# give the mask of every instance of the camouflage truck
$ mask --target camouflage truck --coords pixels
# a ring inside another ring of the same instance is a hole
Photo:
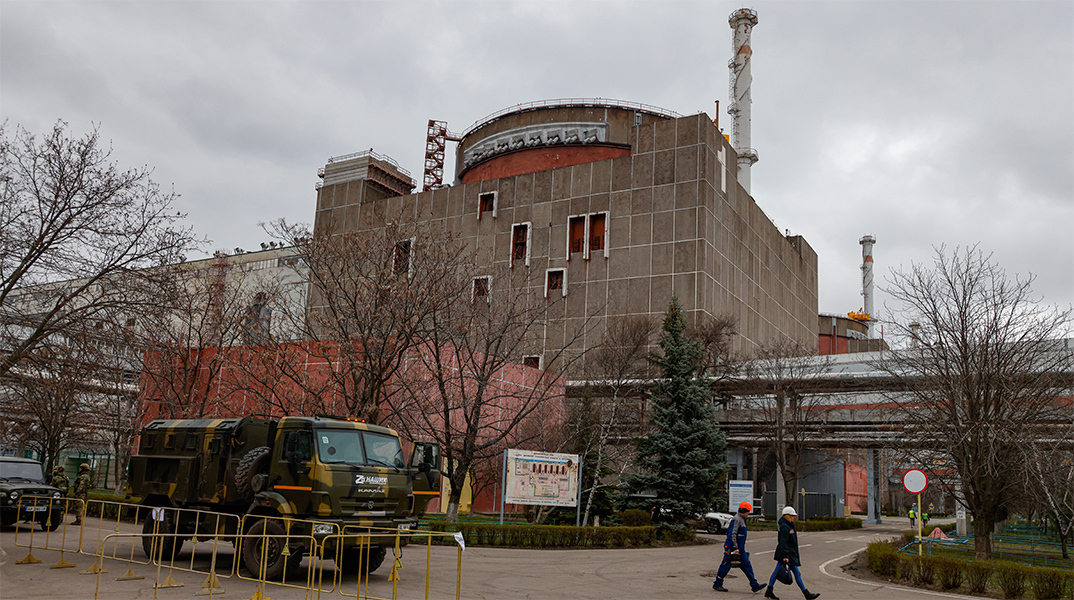
[[[291,523],[289,534],[320,540],[349,526],[410,530],[430,499],[440,494],[439,448],[436,444],[415,442],[409,463],[405,462],[398,434],[389,428],[333,417],[284,417],[278,420],[249,417],[236,419],[156,420],[142,430],[137,454],[130,459],[127,493],[140,497],[142,506],[182,508],[237,515],[239,519],[227,519],[220,538],[234,540],[238,522],[246,522],[244,534],[266,535],[268,549],[252,537],[242,544],[243,564],[253,573],[258,573],[264,555],[266,576],[279,579],[285,567],[297,573],[302,557],[310,551],[299,540],[286,543],[290,559],[284,560],[283,544],[268,537],[285,533],[281,517],[306,520]],[[143,546],[148,556],[152,553],[152,531],[181,534],[162,538],[156,552],[166,557],[179,553],[185,538],[215,529],[215,519],[206,512],[183,511],[145,512]],[[325,547],[325,558],[339,557],[337,567],[348,574],[375,570],[383,562],[387,546],[395,544],[395,535],[372,536],[371,549],[363,555],[356,538],[348,538],[343,548]],[[246,515],[276,518],[242,518]]]

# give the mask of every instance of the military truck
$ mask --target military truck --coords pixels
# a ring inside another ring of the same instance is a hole
[[[53,531],[62,524],[65,511],[65,504],[62,491],[46,483],[41,463],[30,459],[11,457],[0,457],[0,525],[7,527],[21,521],[40,524],[43,529]]]
[[[430,499],[440,494],[439,447],[433,443],[415,442],[409,463],[405,462],[399,436],[394,430],[350,419],[320,416],[306,417],[169,420],[154,420],[141,431],[137,454],[130,459],[127,493],[141,498],[142,506],[193,509],[238,516],[220,521],[220,537],[234,542],[239,522],[246,523],[244,534],[265,536],[267,549],[256,539],[248,537],[242,545],[243,564],[253,573],[260,573],[261,557],[265,556],[264,572],[268,578],[280,578],[286,565],[289,574],[297,572],[303,556],[310,551],[301,540],[322,539],[349,526],[410,530]],[[196,533],[203,537],[217,526],[217,520],[205,511],[145,511],[143,546],[147,554],[168,557],[179,552],[184,541]],[[337,568],[349,574],[379,567],[396,535],[372,536],[369,551],[362,550],[356,538],[346,538],[343,548],[325,547],[325,558],[339,558]],[[291,523],[287,533],[301,537],[283,544],[281,537],[285,532],[282,517],[306,520]],[[152,532],[180,534],[162,537],[154,550]],[[273,518],[242,518],[247,515]]]

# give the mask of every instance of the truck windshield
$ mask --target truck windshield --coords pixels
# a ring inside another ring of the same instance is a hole
[[[323,429],[316,432],[318,452],[321,461],[325,463],[342,463],[397,467],[402,468],[404,464],[402,451],[398,439],[394,437],[365,431],[353,430],[327,430]]]

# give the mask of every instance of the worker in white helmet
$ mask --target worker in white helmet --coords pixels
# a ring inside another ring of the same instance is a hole
[[[787,506],[782,511],[782,515],[778,522],[779,528],[777,547],[774,555],[777,565],[770,578],[769,584],[765,594],[766,598],[778,600],[773,590],[781,570],[787,569],[792,573],[797,584],[801,590],[806,600],[812,600],[819,597],[819,593],[810,592],[806,587],[802,579],[799,567],[801,563],[800,559],[796,529],[794,524],[797,514],[793,507]]]

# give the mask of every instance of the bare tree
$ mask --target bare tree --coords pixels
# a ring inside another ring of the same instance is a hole
[[[539,353],[548,313],[563,303],[563,297],[544,298],[540,286],[525,280],[526,273],[505,270],[489,271],[472,278],[460,271],[461,278],[449,286],[456,292],[452,302],[443,303],[428,313],[428,327],[409,358],[404,384],[406,394],[393,403],[400,426],[415,439],[429,439],[440,443],[445,461],[444,474],[452,484],[445,518],[456,521],[462,492],[476,465],[499,455],[506,443],[517,448],[529,441],[525,434],[536,430],[522,425],[531,418],[545,422],[564,419],[560,405],[551,402],[563,396],[563,380],[558,376],[568,365],[566,350],[584,335],[585,325],[567,336],[566,343],[545,355],[544,371],[519,366],[522,356]]]
[[[807,391],[812,377],[827,370],[830,363],[828,357],[815,357],[815,350],[791,339],[782,338],[759,347],[755,354],[755,359],[742,365],[741,385],[737,390],[737,398],[727,410],[744,421],[754,423],[757,438],[767,446],[768,453],[774,457],[784,484],[784,503],[795,506],[799,481],[813,465],[806,459],[806,453],[814,439],[824,432],[825,415],[822,409],[828,396]]]
[[[221,387],[221,377],[235,355],[231,348],[251,341],[267,339],[268,329],[251,313],[275,295],[275,281],[254,278],[245,265],[233,263],[224,253],[217,253],[208,268],[193,268],[189,265],[177,265],[161,270],[160,307],[142,318],[139,327],[147,350],[144,365],[144,399],[158,408],[154,412],[166,418],[198,418],[226,411],[226,388]]]
[[[975,246],[948,253],[944,247],[938,248],[932,265],[913,264],[908,270],[893,271],[886,290],[900,307],[891,328],[908,340],[919,340],[916,347],[890,355],[875,365],[892,377],[900,391],[891,395],[916,436],[919,452],[942,453],[956,467],[965,505],[973,516],[976,555],[983,559],[992,555],[994,530],[1010,514],[1012,497],[1023,492],[1023,463],[1019,460],[1026,443],[1034,444],[1052,431],[1051,425],[1070,422],[1070,404],[1059,399],[1071,394],[1072,349],[1057,339],[1069,334],[1071,312],[1044,305],[1032,295],[1031,279],[1012,279]]]
[[[634,451],[633,438],[640,433],[640,413],[644,396],[651,384],[653,375],[649,354],[657,324],[649,318],[638,316],[613,320],[606,328],[600,346],[591,351],[586,363],[587,377],[591,383],[571,409],[572,434],[577,443],[576,451],[584,457],[586,481],[580,483],[586,496],[583,524],[589,522],[596,498],[601,491],[618,485],[618,477],[629,464]],[[632,443],[621,443],[627,438]]]
[[[0,377],[30,357],[35,349],[54,334],[60,334],[109,309],[140,304],[144,299],[129,288],[145,267],[173,263],[196,242],[188,229],[176,228],[182,216],[173,210],[174,194],[162,192],[149,178],[151,170],[146,167],[123,171],[110,161],[110,150],[104,147],[96,129],[79,138],[71,135],[62,120],[40,141],[19,126],[11,138],[0,126]]]
[[[243,397],[252,400],[249,413],[286,415],[336,414],[341,412],[336,404],[338,396],[335,392],[336,379],[333,373],[336,364],[330,360],[332,354],[321,347],[311,353],[310,342],[273,340],[264,344],[230,349],[226,367],[228,374],[220,379],[221,394],[233,398]]]
[[[381,410],[400,389],[393,383],[399,379],[404,358],[428,329],[428,314],[444,310],[445,305],[460,295],[457,270],[465,259],[465,250],[451,236],[434,234],[411,226],[391,223],[380,229],[334,235],[311,235],[305,227],[288,224],[282,220],[270,224],[268,231],[286,244],[295,246],[301,254],[310,284],[308,308],[298,326],[310,355],[336,366],[329,371],[332,394],[341,400],[348,414],[374,422],[382,421]]]
[[[699,321],[695,323],[687,332],[688,336],[699,344],[702,350],[702,370],[700,376],[707,377],[715,383],[737,374],[740,365],[732,358],[733,337],[737,334],[737,320],[731,315],[721,315],[713,317],[698,317]]]
[[[110,448],[115,460],[111,461],[113,471],[114,490],[118,496],[124,488],[127,465],[133,449],[133,443],[142,423],[144,405],[139,400],[139,382],[142,371],[143,339],[137,334],[136,319],[120,314],[96,321],[83,346],[85,362],[92,367],[92,380],[94,392],[88,398],[85,422],[92,442]]]
[[[38,345],[30,357],[25,359],[20,370],[8,378],[9,388],[8,405],[5,410],[22,442],[40,454],[48,472],[53,468],[62,452],[80,438],[86,419],[92,408],[89,397],[92,392],[85,387],[93,368],[92,363],[85,360],[77,348],[66,344]]]
[[[1074,433],[1071,422],[1067,427],[1056,430],[1062,432],[1059,436],[1042,437],[1027,445],[1024,457],[1028,479],[1028,487],[1040,513],[1050,522],[1060,539],[1062,557],[1067,560],[1070,556],[1069,549],[1074,532]]]

